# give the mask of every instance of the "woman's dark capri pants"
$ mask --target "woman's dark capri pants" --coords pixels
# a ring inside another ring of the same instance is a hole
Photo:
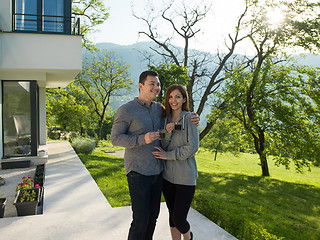
[[[191,204],[195,191],[195,186],[190,186],[184,185],[174,184],[164,179],[163,180],[163,192],[169,212],[169,223],[170,227],[175,227],[183,234],[187,233],[190,229],[190,225],[187,220],[187,215],[190,208]]]

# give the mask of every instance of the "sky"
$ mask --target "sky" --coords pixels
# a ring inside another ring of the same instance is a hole
[[[132,5],[134,4],[135,11],[142,14],[146,13],[144,9],[147,0],[104,0],[105,5],[109,10],[109,17],[101,27],[99,27],[99,32],[94,34],[90,39],[95,43],[108,42],[123,45],[130,45],[138,42],[151,41],[145,36],[141,35],[139,36],[138,32],[146,29],[146,27],[142,21],[135,18],[132,14]],[[233,27],[235,24],[236,18],[240,13],[243,8],[241,6],[241,0],[218,0],[212,1],[213,4],[211,8],[210,13],[202,22],[200,27],[202,30],[199,34],[198,32],[196,41],[192,43],[191,48],[203,51],[215,52],[219,46],[224,45],[223,40],[229,32],[233,31]],[[174,45],[182,46],[183,42],[175,41]],[[157,3],[160,4],[164,0],[158,0]],[[161,7],[160,5],[154,8]]]

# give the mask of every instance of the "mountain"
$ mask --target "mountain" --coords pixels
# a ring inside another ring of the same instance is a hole
[[[122,104],[131,100],[138,95],[138,82],[139,76],[142,71],[147,70],[148,61],[145,59],[144,54],[155,54],[149,47],[156,47],[155,43],[151,42],[141,42],[130,45],[120,45],[112,43],[102,42],[104,43],[97,43],[95,46],[101,49],[105,49],[110,52],[113,52],[116,59],[127,65],[130,65],[129,72],[130,77],[134,82],[131,92],[123,94],[122,96],[114,97],[110,105],[114,110],[118,108]],[[301,64],[312,66],[320,67],[320,55],[316,56],[311,54],[306,54],[304,58],[299,55],[293,55],[298,61]],[[205,116],[210,112],[208,107],[202,115],[201,119],[205,121]],[[83,54],[84,59],[88,54],[84,49]],[[213,59],[215,57],[212,53]],[[157,58],[160,60],[160,57]]]
[[[137,89],[139,76],[141,72],[147,70],[148,61],[144,58],[143,53],[147,52],[151,53],[150,47],[154,46],[154,44],[150,42],[142,42],[131,45],[119,45],[111,43],[100,43],[96,44],[96,47],[107,50],[114,53],[115,57],[123,63],[127,65],[130,65],[129,73],[131,78],[136,84],[133,88],[133,92],[138,94],[138,87]]]
[[[142,71],[147,70],[148,61],[144,57],[143,53],[151,54],[154,55],[154,52],[149,48],[153,47],[156,48],[155,43],[151,42],[140,42],[130,45],[118,45],[118,44],[103,42],[105,43],[97,43],[96,46],[101,49],[105,49],[114,53],[115,57],[123,62],[123,63],[131,66],[129,70],[131,79],[137,84],[139,76]],[[297,54],[293,56],[297,59],[300,64],[318,67],[320,67],[320,55],[315,56],[314,54],[306,53],[304,57]],[[138,92],[138,88],[133,86],[134,92],[136,95]],[[215,57],[212,53],[213,59]],[[160,60],[160,57],[157,58]]]

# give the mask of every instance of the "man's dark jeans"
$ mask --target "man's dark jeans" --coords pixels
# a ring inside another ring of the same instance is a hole
[[[162,186],[162,173],[158,175],[146,176],[133,171],[131,171],[127,176],[132,206],[133,218],[129,232],[128,240],[151,240],[155,229],[157,219],[160,211],[160,207]]]

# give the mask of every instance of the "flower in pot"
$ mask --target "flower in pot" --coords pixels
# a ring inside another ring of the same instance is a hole
[[[3,218],[4,216],[5,205],[7,201],[7,199],[3,197],[1,197],[5,194],[0,194],[0,218]]]
[[[23,177],[22,178],[23,181],[17,185],[16,189],[16,193],[17,192],[22,189],[31,189],[33,186],[34,181],[32,180],[31,176],[28,175]]]
[[[42,187],[43,187],[44,182],[45,178],[45,168],[44,164],[40,164],[42,165],[37,165],[35,174],[34,183],[35,184],[39,184],[41,188]]]
[[[23,177],[23,182],[18,184],[17,188],[16,189],[17,193],[16,197],[14,201],[14,204],[16,208],[18,216],[33,215],[35,215],[37,211],[37,206],[39,201],[40,195],[40,188],[39,184],[35,184],[34,188],[33,185],[33,181],[31,177],[27,176],[28,177]]]

